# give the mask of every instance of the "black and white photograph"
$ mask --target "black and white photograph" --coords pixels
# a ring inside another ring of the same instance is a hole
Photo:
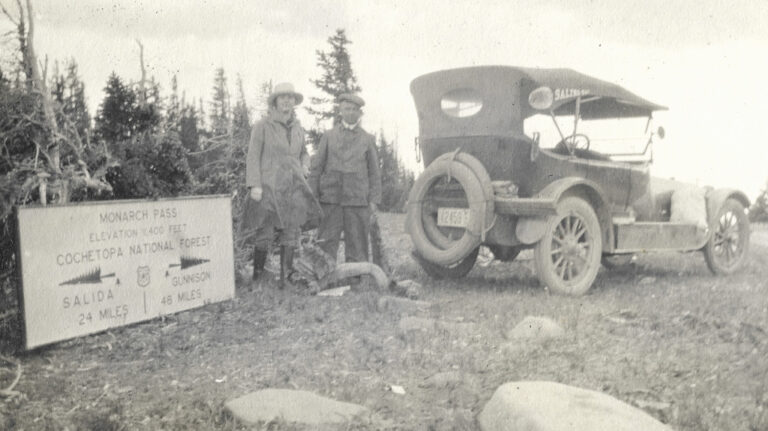
[[[223,430],[768,431],[768,140],[765,136],[768,94],[768,3],[757,0],[596,0],[577,2],[562,0],[285,0],[0,0],[0,429],[24,431]]]

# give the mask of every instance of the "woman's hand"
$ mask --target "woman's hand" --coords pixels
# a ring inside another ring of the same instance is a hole
[[[250,196],[254,201],[259,202],[262,198],[262,188],[260,187],[252,187],[250,190]]]

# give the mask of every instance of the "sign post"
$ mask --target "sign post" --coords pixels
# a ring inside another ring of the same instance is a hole
[[[152,201],[110,201],[43,207],[17,207],[17,219],[19,246],[20,306],[24,321],[24,344],[27,349],[148,319],[233,298],[235,289],[232,232],[231,201],[228,195],[166,199]]]

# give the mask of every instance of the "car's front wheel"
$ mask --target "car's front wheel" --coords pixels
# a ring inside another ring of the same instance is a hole
[[[734,199],[728,199],[719,210],[717,216],[711,223],[709,227],[711,231],[710,238],[703,249],[704,254],[707,265],[713,274],[719,275],[732,273],[742,266],[747,255],[749,243],[750,228],[744,205]]]
[[[576,197],[567,197],[558,204],[557,215],[551,217],[545,234],[537,244],[534,251],[534,259],[537,275],[541,282],[557,293],[576,296],[584,294],[591,286],[599,269],[602,250],[602,241],[599,222],[593,208],[583,199]]]

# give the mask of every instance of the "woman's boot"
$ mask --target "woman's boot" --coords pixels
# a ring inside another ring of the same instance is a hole
[[[266,261],[268,255],[268,251],[257,248],[254,248],[253,257],[253,280],[257,280],[261,275],[263,273]]]

